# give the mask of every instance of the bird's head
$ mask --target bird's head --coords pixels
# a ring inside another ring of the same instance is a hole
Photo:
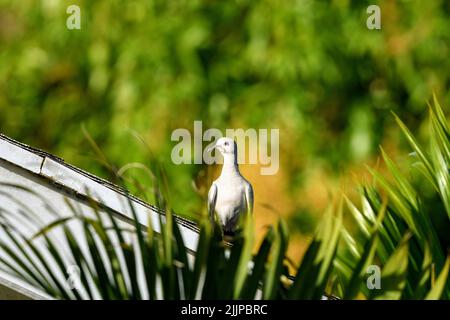
[[[228,137],[222,137],[217,140],[216,144],[208,149],[209,152],[213,149],[217,149],[223,155],[235,155],[237,151],[237,147],[236,142],[232,139]]]

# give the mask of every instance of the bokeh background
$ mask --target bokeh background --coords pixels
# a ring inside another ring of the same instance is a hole
[[[281,216],[289,220],[292,237],[289,253],[293,260],[299,259],[317,221],[337,190],[351,191],[365,172],[364,164],[376,165],[380,144],[395,158],[407,157],[407,149],[390,111],[397,113],[408,126],[424,138],[427,103],[434,92],[444,108],[450,105],[450,2],[444,0],[422,1],[415,0],[355,1],[203,0],[66,1],[52,0],[0,0],[0,131],[10,137],[58,155],[70,163],[108,179],[110,175],[92,151],[81,128],[83,124],[111,162],[120,167],[128,163],[147,161],[147,151],[133,134],[141,135],[167,170],[172,205],[177,213],[196,219],[204,209],[209,178],[217,176],[221,168],[208,168],[204,165],[174,165],[169,157],[174,144],[169,137],[175,128],[193,129],[193,120],[202,120],[204,128],[280,128],[280,170],[276,176],[261,176],[259,165],[245,166],[241,170],[254,186],[256,225],[258,232]],[[372,3],[381,7],[382,30],[368,30],[366,9]],[[66,7],[75,3],[81,7],[81,30],[68,30]],[[131,174],[145,185],[150,185],[149,176],[135,169]],[[150,193],[140,196],[152,201]]]

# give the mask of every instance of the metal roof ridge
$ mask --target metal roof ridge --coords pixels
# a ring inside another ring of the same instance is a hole
[[[46,171],[46,166],[51,163],[54,166],[61,166],[61,169],[69,169],[68,173],[72,173],[76,175],[79,180],[88,179],[122,196],[128,197],[134,202],[143,206],[152,211],[165,216],[165,211],[133,195],[124,188],[75,166],[67,162],[62,158],[54,155],[50,153],[10,138],[4,134],[0,133],[0,158],[6,161],[47,179],[51,180],[59,185],[72,191],[79,192],[80,190],[74,190],[73,186],[68,185],[63,179],[55,179],[55,177],[50,175],[48,170]],[[28,163],[23,164],[22,159],[27,157],[14,157],[5,153],[1,143],[2,140],[14,146],[16,151],[19,148],[41,158],[42,159],[34,159],[34,162],[40,161],[40,163],[33,163],[33,167],[27,165]],[[181,217],[174,212],[174,217],[178,223],[188,228],[193,231],[198,233],[199,229],[196,223],[188,219]],[[94,199],[101,204],[110,207],[108,203],[104,203],[98,199]],[[39,170],[36,169],[39,164]],[[88,193],[84,195],[89,197]],[[110,208],[116,211],[114,208]]]

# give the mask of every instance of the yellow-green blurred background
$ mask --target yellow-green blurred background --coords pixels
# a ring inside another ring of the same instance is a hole
[[[204,128],[280,128],[280,170],[276,176],[262,176],[257,165],[243,167],[242,171],[255,188],[255,212],[258,232],[281,215],[289,220],[293,239],[289,253],[294,260],[299,258],[308,237],[335,190],[351,190],[365,171],[363,164],[375,165],[380,143],[395,157],[406,157],[407,151],[390,112],[395,111],[419,135],[423,130],[427,103],[434,91],[444,107],[450,105],[450,2],[445,0],[323,1],[238,0],[230,1],[206,0],[164,1],[160,0],[116,1],[0,0],[0,131],[8,136],[63,157],[66,161],[108,179],[108,173],[94,157],[81,128],[83,124],[111,161],[120,167],[126,163],[146,161],[146,150],[133,136],[132,131],[142,135],[167,170],[173,206],[176,212],[194,218],[203,210],[207,171],[206,165],[174,165],[169,157],[175,143],[170,140],[171,132],[177,128],[193,129],[193,120],[202,120]],[[381,7],[381,30],[368,30],[366,9],[372,3]],[[67,6],[75,4],[81,8],[81,30],[67,30]],[[136,170],[134,175],[145,184],[149,177]],[[220,167],[211,172],[214,178]]]

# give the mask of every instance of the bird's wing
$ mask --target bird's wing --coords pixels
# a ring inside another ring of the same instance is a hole
[[[253,189],[250,183],[248,183],[245,188],[245,195],[247,207],[248,213],[252,214],[253,213],[253,209],[254,199]]]
[[[210,188],[208,194],[208,213],[210,218],[213,219],[214,219],[214,215],[217,197],[217,187],[215,183],[213,183]]]

